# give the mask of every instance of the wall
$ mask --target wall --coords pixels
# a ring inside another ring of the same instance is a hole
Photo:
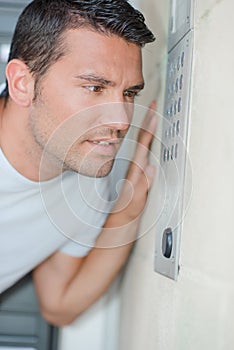
[[[153,272],[154,239],[155,228],[137,242],[122,280],[119,345],[119,350],[203,350],[207,349],[218,350],[232,349],[234,342],[233,326],[234,322],[234,272],[232,259],[234,243],[233,217],[234,213],[234,188],[233,184],[234,172],[234,140],[233,136],[234,122],[232,115],[234,97],[233,80],[234,72],[233,57],[234,53],[232,19],[234,11],[234,4],[232,0],[196,0],[195,20],[195,46],[189,152],[193,173],[192,179],[193,191],[189,207],[186,214],[182,236],[181,257],[181,268],[178,283]],[[168,1],[156,0],[138,0],[137,2],[158,32],[158,36],[163,36],[166,31]],[[142,232],[155,214],[155,199],[160,190],[156,182],[150,194],[150,203],[141,227]],[[159,86],[158,73],[151,62],[146,68],[148,78],[154,76],[156,80],[149,79],[149,86]],[[141,102],[147,103],[152,89]],[[162,94],[159,93],[160,109],[162,105]],[[165,58],[162,53],[161,59],[163,68]],[[160,23],[157,22],[157,11],[160,15]],[[159,46],[160,52],[163,47],[162,42]],[[158,153],[155,144],[154,151]],[[153,90],[158,94],[158,89]],[[191,180],[187,178],[187,184]]]

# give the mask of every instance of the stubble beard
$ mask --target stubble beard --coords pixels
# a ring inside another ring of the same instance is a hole
[[[114,162],[114,158],[112,159],[103,159],[99,160],[91,159],[80,159],[80,156],[74,155],[68,155],[66,159],[64,160],[63,165],[63,171],[73,171],[85,176],[98,178],[107,176],[110,172],[113,166]]]
[[[30,149],[32,161],[38,160],[40,164],[40,168],[39,170],[41,179],[50,178],[57,176],[65,171],[73,171],[85,176],[94,177],[106,177],[110,172],[114,163],[114,158],[107,157],[90,152],[89,154],[83,154],[79,151],[82,147],[82,142],[79,142],[79,139],[75,141],[72,145],[68,145],[69,140],[65,141],[65,137],[61,135],[50,136],[53,134],[54,125],[49,123],[39,124],[38,121],[41,115],[40,110],[36,114],[32,111],[30,115],[29,129],[33,140],[34,147]],[[45,111],[43,111],[44,115],[43,119],[48,121],[54,119],[47,114],[45,118]]]
[[[35,151],[33,157],[34,159],[39,158],[41,159],[40,164],[40,178],[48,178],[56,176],[66,171],[73,171],[85,176],[92,177],[103,177],[107,176],[110,172],[113,166],[114,162],[114,158],[112,158],[90,153],[88,155],[84,155],[79,151],[79,147],[82,147],[78,141],[76,142],[66,150],[66,146],[63,145],[63,143],[56,140],[53,142],[44,135],[40,133],[38,129],[36,131],[35,125],[31,125],[31,130],[33,137],[34,141],[37,145],[40,151],[41,156],[37,157]]]

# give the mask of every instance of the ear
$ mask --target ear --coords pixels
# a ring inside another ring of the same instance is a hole
[[[23,107],[29,107],[33,99],[34,93],[34,80],[26,64],[22,61],[18,59],[12,59],[8,64],[6,68],[6,75],[8,83],[9,94],[15,103]]]

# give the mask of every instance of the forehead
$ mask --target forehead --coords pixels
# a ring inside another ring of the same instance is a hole
[[[142,56],[141,49],[138,45],[131,43],[116,35],[109,35],[95,32],[89,29],[83,28],[81,29],[69,30],[64,33],[63,38],[63,42],[65,46],[65,55],[64,57],[68,64],[77,68],[77,69],[82,66],[108,71],[110,72],[114,70],[123,71],[128,77],[133,76],[138,76],[138,79],[142,78]]]

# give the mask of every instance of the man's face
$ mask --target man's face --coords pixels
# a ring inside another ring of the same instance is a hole
[[[51,164],[62,164],[63,169],[73,170],[88,176],[106,176],[112,168],[114,158],[120,146],[121,141],[127,132],[132,118],[134,97],[143,87],[141,56],[141,50],[137,45],[129,43],[119,37],[99,34],[87,29],[80,29],[67,31],[64,36],[65,46],[67,50],[66,55],[52,65],[39,83],[38,92],[31,107],[29,126],[33,142],[42,149],[51,160]]]

